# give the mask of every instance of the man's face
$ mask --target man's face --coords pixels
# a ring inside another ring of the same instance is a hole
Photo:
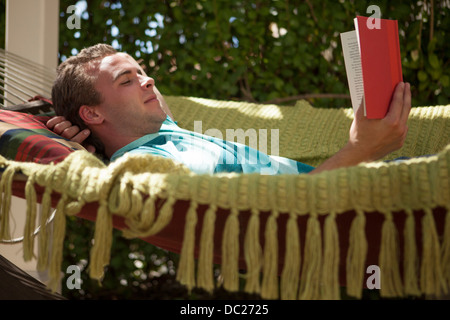
[[[134,136],[139,137],[146,134],[156,132],[159,130],[162,123],[166,118],[166,114],[163,110],[154,90],[154,80],[146,75],[140,66],[133,58],[126,54],[122,53],[118,53],[102,59],[98,67],[99,72],[95,87],[97,91],[101,94],[103,100],[101,104],[97,106],[98,110],[105,119],[104,123],[120,133],[129,136]]]

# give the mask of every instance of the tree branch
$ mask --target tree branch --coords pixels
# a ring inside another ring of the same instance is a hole
[[[307,5],[309,6],[311,15],[316,24],[318,23],[317,17],[316,16],[312,5],[310,1],[308,0],[306,0]]]
[[[434,36],[434,1],[432,0],[430,2],[430,10],[431,8],[430,17],[430,41],[432,41]]]

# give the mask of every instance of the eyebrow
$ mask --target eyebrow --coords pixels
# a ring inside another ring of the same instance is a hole
[[[113,81],[114,82],[115,82],[121,77],[124,75],[130,74],[134,71],[130,69],[125,69],[127,70],[124,70],[120,72],[116,75],[114,76]],[[142,71],[140,69],[136,68],[136,72],[141,75],[142,75]]]

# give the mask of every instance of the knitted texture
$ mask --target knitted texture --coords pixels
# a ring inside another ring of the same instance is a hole
[[[243,102],[225,101],[187,97],[165,97],[179,126],[189,130],[195,130],[195,121],[201,121],[202,133],[220,131],[223,137],[227,138],[227,131],[241,129],[245,132],[253,129],[266,131],[269,136],[274,129],[279,129],[279,139],[276,143],[279,155],[299,161],[313,166],[317,166],[337,152],[348,140],[348,134],[353,117],[353,112],[352,108],[330,109],[314,108],[304,100],[300,101],[294,106],[264,105]],[[413,107],[408,120],[408,136],[402,148],[388,155],[384,160],[397,158],[402,156],[411,157],[437,153],[450,143],[450,106]],[[275,143],[271,143],[271,137],[267,137],[267,151],[270,155]]]
[[[14,173],[26,175],[27,219],[24,236],[24,259],[32,259],[34,239],[31,235],[35,228],[36,206],[36,185],[44,187],[42,224],[49,215],[52,190],[61,194],[54,220],[54,232],[50,241],[46,232],[40,232],[38,240],[41,249],[50,248],[51,256],[38,255],[39,269],[49,269],[51,280],[50,287],[55,288],[60,278],[66,216],[78,214],[86,203],[95,202],[99,204],[90,262],[90,277],[100,280],[110,257],[113,215],[124,217],[126,224],[125,237],[145,237],[156,234],[172,222],[174,204],[179,200],[189,201],[177,279],[189,288],[197,286],[210,291],[214,288],[212,246],[217,208],[226,208],[229,212],[223,229],[221,270],[224,288],[231,291],[239,290],[239,253],[243,252],[247,267],[245,291],[259,294],[268,299],[339,299],[338,267],[339,263],[338,225],[337,220],[340,215],[351,210],[356,212],[350,230],[346,266],[348,294],[361,299],[363,285],[364,263],[367,252],[365,220],[374,210],[384,215],[378,263],[381,273],[381,295],[388,297],[423,294],[438,295],[448,293],[450,282],[450,182],[449,107],[432,107],[412,110],[409,136],[401,155],[413,156],[417,152],[435,155],[398,162],[376,162],[324,172],[316,175],[279,175],[237,174],[197,175],[171,160],[149,155],[126,155],[107,166],[86,151],[75,151],[62,162],[55,165],[16,162],[0,157],[0,168],[4,169],[0,183],[1,207],[0,239],[8,239],[10,231],[10,200]],[[279,124],[281,155],[307,160],[313,165],[331,152],[347,137],[340,132],[348,130],[351,116],[349,110],[319,110],[300,103],[297,107],[257,106],[250,104],[182,98],[168,101],[181,127],[195,119],[196,111],[205,115],[218,104],[221,109],[213,111],[223,123],[214,124],[216,128],[233,124],[233,128],[244,128],[238,120],[251,122],[245,127],[271,128],[272,120]],[[443,236],[438,237],[432,210],[438,207],[447,208]],[[202,224],[200,239],[196,239],[197,210],[200,205],[208,205]],[[414,215],[420,210],[425,213],[421,221],[422,239],[416,240]],[[407,213],[404,229],[398,230],[392,219],[401,211]],[[301,252],[298,221],[302,217],[308,218]],[[285,242],[284,269],[278,270],[278,245]],[[286,238],[278,238],[279,218],[286,216]],[[241,227],[238,217],[243,211],[251,213],[248,224]],[[403,237],[405,256],[399,261],[399,237]],[[260,219],[263,212],[268,213],[265,228],[261,229]],[[422,242],[422,255],[418,255],[415,246],[418,240]],[[198,261],[194,256],[195,242],[200,242]],[[189,103],[207,105],[205,113]],[[239,232],[244,232],[244,247],[239,246]],[[312,128],[323,128],[323,133],[313,136]],[[191,109],[192,118],[185,117],[181,110]],[[158,211],[155,204],[157,198],[165,201]],[[294,140],[301,152],[289,146]],[[328,136],[331,141],[329,147],[324,143]],[[318,221],[325,216],[324,228]],[[260,242],[260,236],[264,237],[264,247]]]

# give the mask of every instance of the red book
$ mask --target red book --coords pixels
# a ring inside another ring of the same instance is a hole
[[[396,20],[380,19],[358,16],[354,20],[356,30],[340,34],[341,38],[347,75],[353,107],[355,110],[362,104],[365,109],[365,114],[367,118],[376,119],[384,118],[388,111],[394,90],[397,84],[403,81],[398,30],[398,24]]]

